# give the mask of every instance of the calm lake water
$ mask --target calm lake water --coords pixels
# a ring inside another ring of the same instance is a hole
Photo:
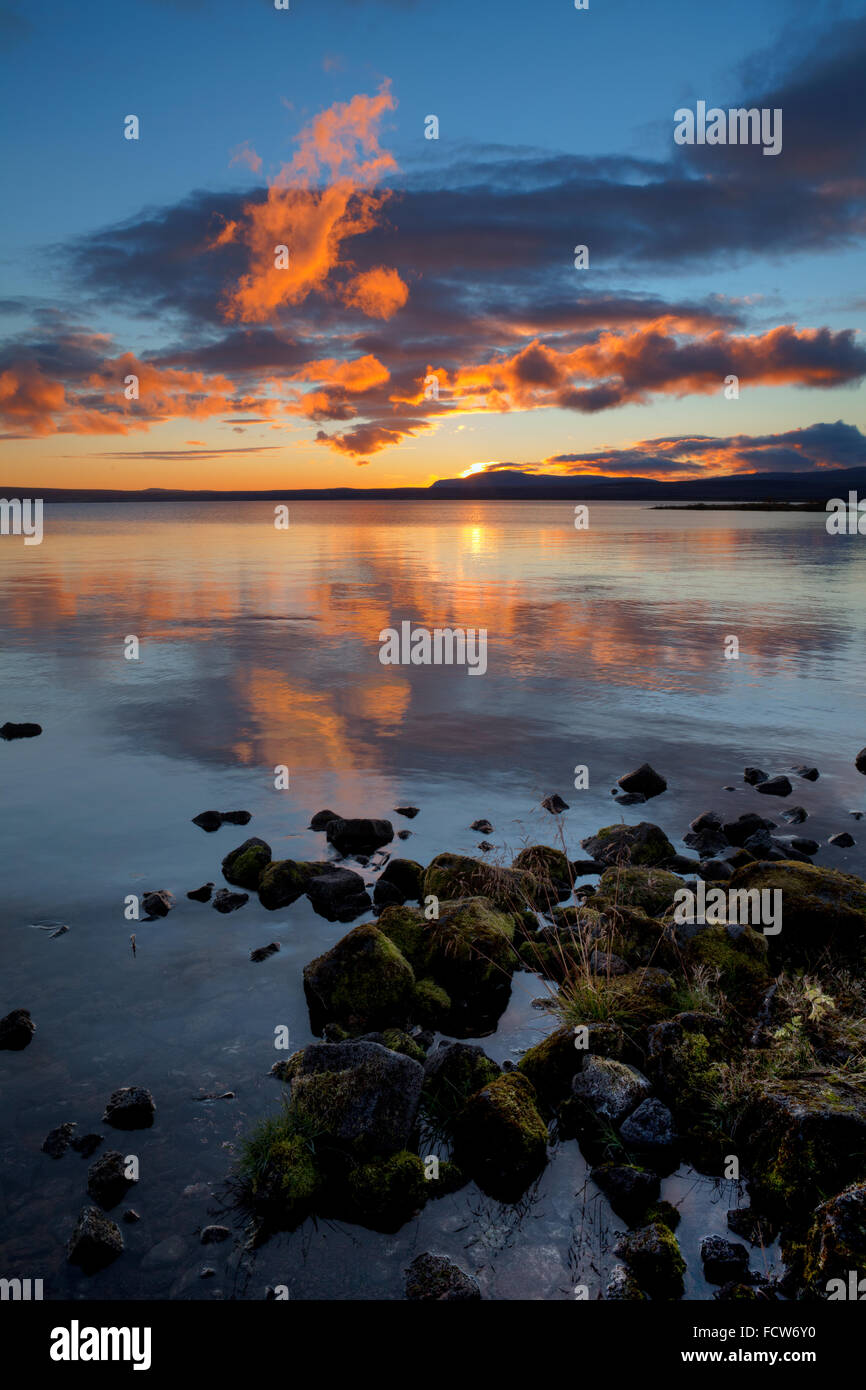
[[[393,1237],[331,1222],[311,1223],[247,1256],[225,1184],[240,1135],[277,1105],[283,1087],[270,1076],[275,1026],[288,1025],[294,1049],[311,1040],[301,969],[349,929],[315,916],[306,898],[275,914],[251,902],[229,917],[186,898],[249,833],[269,841],[275,857],[324,858],[325,837],[305,829],[314,811],[389,817],[412,834],[400,851],[424,863],[443,850],[476,853],[475,818],[490,818],[497,858],[554,838],[556,824],[538,803],[555,790],[571,804],[563,819],[568,850],[613,818],[610,790],[618,776],[647,759],[669,779],[668,793],[621,816],[658,822],[680,849],[691,818],[704,809],[773,811],[741,778],[746,763],[774,772],[808,761],[821,768],[818,783],[797,781],[792,799],[809,809],[808,835],[820,840],[847,828],[859,842],[852,850],[822,849],[816,862],[866,873],[866,833],[848,813],[866,806],[854,756],[865,743],[866,541],[826,535],[823,515],[667,512],[630,504],[592,504],[589,530],[576,531],[568,503],[291,503],[289,530],[275,530],[271,503],[47,506],[42,546],[0,539],[0,720],[40,722],[42,737],[1,744],[3,864],[0,1012],[29,1007],[39,1031],[23,1053],[0,1053],[0,1274],[44,1279],[46,1297],[263,1298],[267,1284],[286,1283],[293,1298],[401,1298],[406,1264],[425,1248],[455,1257],[492,1299],[571,1299],[577,1282],[599,1296],[619,1223],[591,1182],[576,1142],[562,1143],[538,1185],[517,1208],[499,1206],[472,1187],[434,1203]],[[123,1228],[126,1254],[90,1279],[66,1263],[64,1245],[86,1196],[87,1161],[70,1150],[57,1162],[39,1151],[47,1131],[67,1120],[140,1157],[141,1180],[129,1200],[143,1219]],[[488,673],[474,678],[463,668],[382,666],[378,633],[407,619],[418,626],[486,627]],[[709,1298],[697,1253],[702,1235],[725,1231],[725,1212],[747,1195],[685,1169],[663,1183],[662,1195],[680,1204],[688,1298]],[[513,1059],[553,1025],[531,1002],[545,992],[540,980],[521,972],[496,1032],[482,1043],[496,1060]],[[151,1088],[158,1108],[154,1128],[125,1137],[99,1124],[110,1091],[135,1082]],[[157,887],[174,891],[178,904],[166,921],[128,923],[123,897]],[[252,824],[207,835],[189,822],[205,808],[250,810]],[[198,1230],[215,1219],[235,1227],[237,1240],[202,1248]],[[47,918],[70,925],[56,940],[28,925]],[[254,966],[250,949],[278,940],[280,953]],[[274,766],[289,766],[290,790],[274,791]],[[574,767],[588,765],[590,789],[573,791]],[[124,659],[124,639],[140,638],[140,660]],[[422,811],[411,823],[392,812],[408,802]],[[739,638],[740,660],[725,660],[727,636]],[[199,1099],[230,1089],[234,1100]]]

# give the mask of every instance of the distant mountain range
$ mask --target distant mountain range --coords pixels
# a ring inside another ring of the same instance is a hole
[[[40,497],[47,502],[152,502],[330,500],[570,500],[574,501],[605,500],[694,503],[699,502],[823,501],[835,496],[846,500],[850,490],[866,497],[866,467],[793,473],[743,474],[684,481],[602,477],[595,475],[545,475],[509,471],[478,473],[465,478],[440,480],[427,487],[233,490],[190,490],[153,488],[142,490],[0,487],[0,498]]]

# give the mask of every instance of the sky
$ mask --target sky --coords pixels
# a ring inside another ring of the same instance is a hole
[[[718,7],[688,0],[543,0],[436,0],[288,0],[144,0],[37,6],[0,2],[0,112],[6,216],[0,230],[0,486],[252,488],[414,486],[485,470],[677,478],[859,466],[866,463],[864,235],[866,231],[866,5],[845,0],[730,0]],[[699,109],[779,111],[780,152],[766,155],[761,143],[678,143],[679,112]]]

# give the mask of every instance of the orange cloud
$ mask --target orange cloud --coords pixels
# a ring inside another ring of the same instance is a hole
[[[342,258],[344,241],[373,229],[391,192],[375,188],[384,175],[396,169],[394,158],[379,146],[378,131],[383,114],[396,106],[386,81],[375,96],[358,95],[319,114],[300,132],[296,154],[270,183],[266,200],[245,205],[239,225],[224,229],[210,249],[232,240],[242,242],[249,250],[250,268],[223,301],[226,318],[257,324],[274,319],[281,308],[303,302],[312,291],[329,291],[376,317],[389,317],[405,300],[407,291],[396,272],[382,267],[355,277],[347,289],[334,279],[334,272],[354,268]],[[276,247],[287,246],[290,263],[282,266]]]
[[[249,145],[246,141],[234,149],[230,161],[230,165],[241,163],[247,165],[252,171],[257,173],[261,171],[262,167],[262,160]]]

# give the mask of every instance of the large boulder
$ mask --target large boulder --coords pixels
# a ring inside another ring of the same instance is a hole
[[[582,848],[595,860],[607,866],[621,864],[659,866],[674,857],[675,849],[663,831],[656,825],[646,822],[641,822],[634,826],[619,824],[601,828],[595,835],[581,841]]]
[[[356,818],[345,819],[337,817],[328,821],[324,828],[327,840],[344,856],[363,854],[368,855],[392,841],[394,837],[393,827],[390,821],[382,819]]]
[[[489,1196],[504,1202],[515,1202],[544,1168],[547,1155],[547,1129],[537,1109],[535,1091],[526,1077],[515,1070],[499,1075],[469,1099],[456,1121],[454,1154],[457,1162]]]
[[[332,948],[308,964],[304,970],[304,988],[314,1032],[320,1032],[326,1022],[337,1022],[358,1032],[391,1026],[404,1026],[410,1018],[415,982],[413,968],[392,941],[375,925],[363,924],[350,932]]]
[[[362,1160],[386,1156],[405,1149],[412,1134],[424,1079],[423,1068],[413,1059],[373,1042],[358,1041],[337,1043],[314,1043],[306,1047],[292,1078],[289,1120],[304,1133],[315,1135],[318,1148],[332,1146]]]
[[[657,1173],[633,1164],[609,1163],[592,1168],[591,1179],[606,1195],[614,1212],[629,1224],[634,1224],[643,1216],[660,1195],[660,1179]]]
[[[227,854],[222,862],[222,870],[224,878],[232,885],[257,891],[262,876],[272,857],[271,848],[265,841],[257,837],[250,837],[241,845]]]
[[[750,1194],[758,1207],[782,1219],[811,1208],[824,1193],[866,1180],[866,1093],[861,1086],[827,1075],[768,1081],[756,1088],[737,1125],[735,1137],[748,1163]]]
[[[542,894],[548,901],[557,902],[567,896],[571,891],[573,881],[570,862],[564,851],[553,847],[536,845],[521,850],[513,861],[512,868],[522,872],[528,871],[537,879]]]
[[[424,868],[416,862],[408,859],[394,858],[389,861],[379,876],[374,891],[374,900],[377,904],[402,903],[407,900],[420,901],[423,891]]]
[[[836,961],[841,955],[850,961],[862,961],[866,944],[866,883],[856,876],[802,862],[782,861],[774,863],[760,862],[745,865],[737,870],[729,882],[729,889],[754,893],[781,891],[782,931],[768,938],[772,955],[777,958],[813,960],[826,952]]]
[[[437,856],[427,868],[424,879],[423,890],[425,896],[433,895],[441,901],[473,897],[484,897],[501,910],[514,912],[535,904],[541,892],[538,881],[533,873],[524,869],[507,869],[487,864],[473,858],[444,852]]]

